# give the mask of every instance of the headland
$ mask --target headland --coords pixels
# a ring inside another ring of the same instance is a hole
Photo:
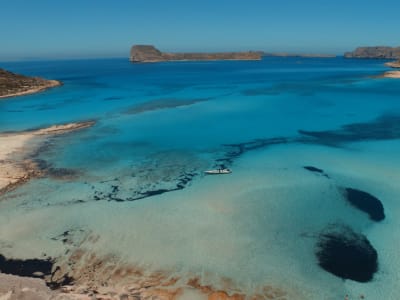
[[[47,80],[42,78],[36,77],[30,77],[10,72],[0,68],[0,98],[12,97],[31,94],[39,92],[54,87],[62,85],[61,81],[53,80]]]
[[[372,46],[374,47],[359,47],[357,48],[353,51],[344,53],[344,57],[347,58],[361,58],[384,59],[400,59],[400,47],[377,46]]]
[[[223,60],[260,60],[262,56],[262,52],[258,51],[234,52],[201,53],[185,53],[170,53],[162,52],[153,46],[151,45],[135,45],[131,47],[130,56],[130,61],[136,63],[162,62],[171,61],[200,61]]]

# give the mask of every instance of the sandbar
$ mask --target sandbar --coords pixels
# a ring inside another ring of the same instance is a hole
[[[40,148],[48,137],[90,127],[94,125],[95,121],[86,121],[84,122],[78,122],[59,125],[55,125],[45,128],[38,129],[19,132],[13,132],[0,134],[0,195],[27,181],[31,178],[41,176],[41,172],[34,161],[29,156]]]
[[[399,79],[400,77],[400,71],[387,71],[389,72],[385,72],[383,75],[384,78],[394,78]]]

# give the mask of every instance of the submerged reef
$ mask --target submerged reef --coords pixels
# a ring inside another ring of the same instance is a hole
[[[347,124],[336,130],[314,131],[299,130],[299,133],[305,136],[311,137],[314,139],[307,141],[306,139],[298,140],[305,143],[309,142],[334,146],[341,146],[341,144],[349,142],[355,142],[367,140],[387,140],[400,138],[400,115],[384,115],[370,122]]]
[[[0,269],[2,273],[10,274],[15,275],[26,277],[32,277],[43,278],[47,275],[50,275],[53,263],[52,263],[51,259],[28,259],[24,260],[20,259],[8,259],[0,254]]]
[[[303,166],[304,169],[309,171],[315,173],[319,174],[328,178],[330,178],[323,170],[313,166]]]
[[[372,195],[366,192],[351,188],[345,188],[346,196],[346,200],[350,203],[355,207],[367,213],[372,220],[377,221],[381,221],[385,218],[384,209],[383,205],[382,205],[381,201]]]
[[[213,98],[210,97],[208,98],[196,98],[187,100],[183,99],[172,98],[162,99],[157,99],[136,105],[130,108],[125,111],[126,114],[137,114],[145,112],[159,110],[164,109],[175,108],[185,106],[189,106],[201,102],[207,101]]]
[[[319,236],[316,248],[316,256],[321,267],[325,270],[335,275],[344,279],[349,279],[360,282],[367,282],[373,279],[373,275],[378,269],[378,256],[377,252],[366,237],[363,234],[354,232],[349,226],[338,224],[328,226]]]

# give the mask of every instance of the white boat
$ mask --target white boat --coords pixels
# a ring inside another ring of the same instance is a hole
[[[204,171],[205,174],[213,175],[224,174],[228,174],[233,172],[230,169],[226,168],[223,169],[217,169]]]

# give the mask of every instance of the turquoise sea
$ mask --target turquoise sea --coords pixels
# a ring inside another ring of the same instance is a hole
[[[104,259],[111,257],[122,266],[134,265],[146,270],[162,270],[180,278],[198,277],[203,283],[232,292],[236,291],[249,295],[265,286],[275,287],[285,291],[287,299],[353,299],[400,299],[400,238],[397,231],[400,224],[400,134],[400,80],[374,78],[386,70],[382,60],[358,60],[335,58],[264,57],[262,61],[173,62],[150,64],[132,64],[126,59],[3,62],[0,67],[17,73],[61,80],[65,85],[38,94],[0,101],[0,132],[19,131],[71,122],[95,120],[96,124],[88,129],[52,138],[34,158],[55,175],[32,180],[19,188],[0,197],[0,254],[8,258],[27,259],[51,257],[61,264],[75,250],[80,249]],[[374,199],[366,209],[350,200],[349,188],[366,193]],[[234,171],[230,175],[204,176],[204,170],[227,166]],[[346,270],[340,276],[324,267],[323,259],[334,259],[334,265]],[[371,216],[379,207],[381,202],[386,218],[375,221]],[[360,267],[351,263],[364,255],[364,251],[370,251],[360,270],[347,270]],[[377,268],[364,269],[375,257]],[[220,278],[229,279],[229,287],[223,286]],[[79,264],[90,263],[85,256]],[[340,249],[340,241],[347,245]]]

